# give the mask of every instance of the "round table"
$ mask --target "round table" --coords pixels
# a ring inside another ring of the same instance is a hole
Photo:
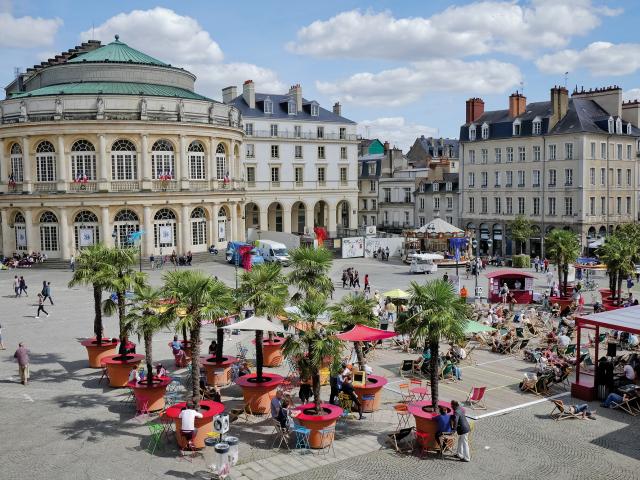
[[[389,382],[385,377],[374,375],[368,375],[366,378],[366,384],[362,386],[353,385],[354,390],[360,400],[367,395],[373,395],[374,397],[373,401],[367,402],[363,405],[363,412],[371,413],[379,409],[382,388]]]
[[[201,400],[199,413],[203,414],[203,418],[195,418],[195,426],[198,430],[192,440],[193,444],[196,448],[204,448],[207,434],[212,431],[213,425],[213,418],[224,411],[224,404],[208,400]],[[181,419],[179,418],[180,412],[186,408],[186,402],[180,402],[166,409],[165,413],[166,417],[174,420],[176,425],[175,432],[177,443],[181,449],[186,447],[187,441],[181,432]]]
[[[204,357],[200,357],[200,363],[205,369],[208,385],[214,385],[220,387],[229,385],[231,382],[231,366],[237,361],[236,357],[228,355],[223,356],[221,359],[217,359],[214,354]]]
[[[140,381],[132,380],[127,383],[127,386],[133,390],[137,406],[137,411],[142,412],[146,403],[146,410],[150,412],[158,411],[163,409],[165,405],[165,401],[164,398],[167,387],[172,380],[172,378],[167,376],[159,377],[154,375],[153,380],[153,384],[149,386],[146,379]]]
[[[426,397],[430,395],[430,393],[427,387],[416,387],[411,389],[410,388],[410,393],[412,393],[418,400],[419,401],[423,401]]]
[[[439,417],[439,413],[437,411],[433,412],[424,410],[424,407],[430,407],[432,402],[423,400],[418,402],[411,403],[408,408],[409,412],[414,416],[416,425],[416,431],[417,431],[428,436],[428,448],[437,449],[438,447],[435,438],[438,428],[437,417]],[[447,408],[451,414],[452,412],[450,402],[439,401],[438,405]]]

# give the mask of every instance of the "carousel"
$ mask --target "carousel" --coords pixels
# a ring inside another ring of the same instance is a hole
[[[437,259],[433,261],[439,267],[454,267],[456,264],[456,248],[457,242],[453,239],[467,239],[466,247],[459,250],[458,266],[465,266],[472,256],[471,247],[471,243],[469,235],[462,230],[448,223],[440,218],[436,218],[418,229],[406,230],[402,233],[404,239],[402,253],[402,258],[405,263],[411,263],[417,254],[437,254],[442,256],[442,259]]]

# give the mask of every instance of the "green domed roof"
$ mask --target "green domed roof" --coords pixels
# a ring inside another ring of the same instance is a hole
[[[119,36],[115,35],[115,41],[96,49],[78,56],[68,61],[68,63],[97,62],[129,63],[144,64],[169,67],[169,65],[130,47],[126,44],[119,41]]]

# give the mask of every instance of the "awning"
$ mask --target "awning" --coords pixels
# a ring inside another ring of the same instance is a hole
[[[259,331],[257,330],[276,332],[284,333],[285,331],[281,326],[274,323],[265,317],[252,316],[237,323],[221,327],[225,329],[236,330],[248,330]]]
[[[383,330],[358,324],[350,330],[336,335],[336,337],[342,340],[355,342],[362,341],[377,341],[396,336],[396,333],[392,331]]]
[[[603,245],[605,240],[605,237],[600,237],[588,243],[588,248],[597,248]]]
[[[640,306],[634,306],[630,307],[626,307],[594,314],[592,314],[576,318],[576,324],[581,326],[588,325],[592,325],[636,334],[640,334]]]

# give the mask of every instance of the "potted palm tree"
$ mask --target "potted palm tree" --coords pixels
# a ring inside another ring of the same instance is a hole
[[[396,332],[409,334],[419,342],[423,342],[425,349],[430,351],[429,369],[430,373],[431,401],[418,402],[410,406],[410,411],[415,417],[417,430],[434,436],[437,430],[437,406],[450,407],[449,403],[440,401],[438,387],[440,376],[438,361],[439,357],[439,345],[441,340],[456,342],[464,338],[464,330],[470,314],[470,307],[455,291],[451,284],[443,280],[435,280],[422,285],[412,281],[410,286],[409,315],[396,323]]]
[[[551,297],[551,301],[558,304],[562,307],[571,304],[572,300],[568,293],[568,276],[569,266],[576,261],[580,252],[580,244],[575,233],[562,229],[553,229],[545,238],[545,248],[548,256],[550,256],[558,271],[558,278],[561,297]]]
[[[167,327],[174,321],[170,316],[158,313],[158,306],[160,298],[160,292],[146,284],[134,285],[134,295],[126,317],[127,326],[129,331],[137,333],[139,339],[143,339],[145,350],[145,356],[147,376],[140,380],[130,380],[127,385],[133,390],[139,408],[146,403],[147,411],[156,411],[164,408],[164,397],[166,389],[171,380],[170,377],[159,377],[154,375],[153,370],[152,343],[153,335],[162,329]]]
[[[93,325],[94,337],[82,341],[81,344],[87,349],[90,368],[100,368],[103,358],[115,355],[118,342],[117,338],[112,339],[103,336],[102,308],[102,295],[106,282],[104,262],[108,250],[101,244],[97,244],[81,251],[76,260],[75,269],[71,280],[68,285],[71,288],[80,285],[90,285],[92,289],[94,308],[94,320]]]
[[[111,387],[123,387],[127,385],[130,369],[138,366],[145,356],[129,352],[132,345],[129,341],[129,326],[126,320],[126,295],[133,290],[135,286],[144,284],[145,275],[135,269],[137,249],[133,248],[111,248],[106,250],[103,265],[104,290],[115,293],[103,301],[102,308],[105,315],[110,316],[117,314],[119,322],[119,339],[120,343],[117,355],[108,357],[103,360],[107,368],[110,383]]]
[[[622,286],[624,281],[635,272],[635,264],[640,260],[640,242],[636,226],[631,224],[624,226],[608,237],[602,247],[598,250],[598,254],[602,261],[606,264],[609,277],[609,289],[611,292],[611,299],[603,297],[603,304],[614,306],[619,305],[622,301]]]

